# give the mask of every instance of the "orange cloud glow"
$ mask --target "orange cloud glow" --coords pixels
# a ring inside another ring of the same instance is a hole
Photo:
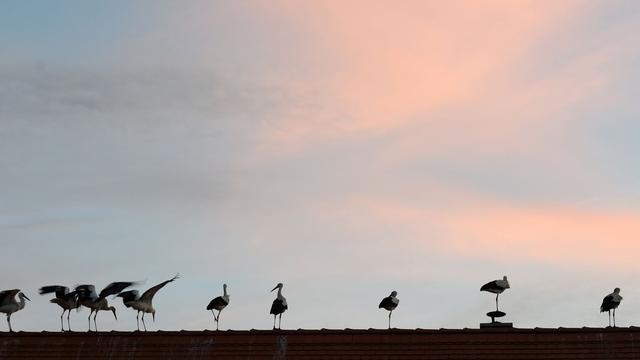
[[[637,262],[637,254],[640,249],[640,211],[614,211],[552,206],[522,207],[507,204],[485,203],[466,204],[455,209],[439,210],[419,208],[387,202],[377,203],[367,201],[359,203],[359,208],[366,208],[379,223],[396,226],[403,235],[407,247],[426,248],[461,257],[478,258],[501,262],[513,262],[526,261],[552,264],[557,266],[599,268],[613,270],[622,269],[635,269]]]

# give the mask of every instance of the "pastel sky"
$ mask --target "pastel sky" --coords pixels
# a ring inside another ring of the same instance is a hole
[[[20,288],[33,300],[12,319],[15,330],[59,330],[59,309],[36,291],[40,285],[94,283],[99,288],[112,281],[146,279],[145,288],[179,273],[183,276],[157,294],[155,329],[199,329],[215,327],[204,306],[228,283],[232,302],[222,315],[222,329],[270,328],[271,287],[282,281],[290,308],[283,318],[283,328],[385,328],[387,314],[376,308],[380,299],[396,289],[401,302],[392,322],[399,328],[476,328],[494,304],[492,295],[478,291],[481,284],[508,274],[512,288],[502,296],[501,307],[517,327],[604,326],[608,319],[597,311],[602,297],[618,286],[625,298],[618,312],[618,326],[638,325],[640,320],[640,141],[640,45],[640,3],[636,1],[357,1],[171,1],[1,0],[0,5],[0,189],[1,289]],[[120,315],[117,322],[107,313],[99,314],[100,329],[135,329],[135,314],[113,299]],[[88,310],[71,316],[74,329],[85,330]]]

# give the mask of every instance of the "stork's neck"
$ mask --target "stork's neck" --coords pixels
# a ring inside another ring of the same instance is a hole
[[[277,297],[281,299],[282,297],[283,299],[282,291],[281,293],[282,288],[278,288]]]
[[[227,290],[227,288],[225,287],[223,287],[223,293],[225,297],[228,297]]]
[[[24,297],[20,297],[19,305],[19,309],[24,309],[24,308],[26,304],[25,299]]]

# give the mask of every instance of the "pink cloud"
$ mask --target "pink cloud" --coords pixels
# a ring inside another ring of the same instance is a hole
[[[437,115],[442,109],[476,106],[479,113],[486,112],[484,127],[493,128],[510,123],[514,119],[494,115],[502,113],[512,115],[514,104],[531,101],[542,84],[513,86],[512,79],[516,70],[521,71],[537,41],[562,28],[563,23],[580,13],[580,7],[573,2],[542,3],[533,1],[517,2],[404,2],[393,6],[387,2],[351,1],[346,3],[322,2],[285,2],[280,10],[288,17],[297,19],[301,31],[306,31],[315,56],[327,59],[317,70],[323,80],[314,84],[322,86],[312,112],[294,112],[280,120],[283,126],[267,134],[267,140],[285,144],[307,143],[320,139],[332,139],[348,135],[385,132],[416,122],[438,122]],[[576,86],[572,98],[581,97],[590,87]],[[527,104],[529,109],[538,110],[542,101],[548,100],[549,96]],[[567,83],[556,89],[549,83],[542,91],[546,94],[566,88]],[[438,123],[437,127],[450,128],[458,124]]]
[[[508,263],[527,262],[569,267],[600,268],[609,271],[636,269],[637,254],[640,249],[640,212],[631,210],[620,210],[616,211],[555,205],[522,206],[511,204],[485,201],[469,198],[467,202],[441,209],[414,206],[392,201],[353,200],[352,206],[358,207],[372,226],[394,227],[398,235],[398,244],[419,251],[435,251],[457,258],[469,258]]]

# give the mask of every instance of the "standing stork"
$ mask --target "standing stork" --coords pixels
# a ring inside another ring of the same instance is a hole
[[[113,282],[103,289],[100,294],[96,294],[94,285],[81,285],[76,287],[75,290],[78,294],[79,303],[91,310],[88,317],[89,327],[89,331],[91,331],[90,325],[91,323],[91,316],[95,311],[94,320],[95,331],[98,332],[96,319],[99,311],[105,311],[109,310],[113,312],[114,317],[117,321],[116,308],[108,305],[107,297],[111,295],[115,295],[121,292],[125,289],[135,284],[134,282]]]
[[[397,307],[399,303],[399,299],[395,296],[397,296],[397,292],[396,291],[392,291],[390,295],[390,296],[383,298],[379,305],[379,309],[383,308],[388,311],[389,311],[388,322],[388,329],[390,329],[390,321],[393,310]]]
[[[281,328],[281,319],[282,315],[288,308],[286,298],[282,294],[283,283],[279,283],[270,291],[272,292],[278,289],[277,296],[273,302],[269,313],[274,315],[274,323],[273,327],[274,331],[276,328],[275,326],[276,318],[279,314],[278,330]]]
[[[600,313],[607,311],[609,314],[609,327],[611,327],[611,310],[613,310],[613,327],[616,327],[615,318],[615,312],[617,308],[620,304],[623,298],[620,294],[620,288],[615,288],[613,292],[604,297],[600,309]]]
[[[219,330],[219,319],[221,311],[230,303],[230,297],[227,292],[227,284],[223,284],[223,295],[215,298],[211,300],[207,306],[207,310],[211,310],[212,314],[213,314],[216,325],[216,330]],[[214,310],[219,311],[217,317]]]
[[[496,294],[496,312],[500,311],[499,310],[498,305],[498,298],[501,293],[510,288],[510,285],[507,279],[507,276],[503,276],[503,280],[495,280],[487,283],[480,288],[480,291],[485,291]]]
[[[7,322],[9,327],[9,331],[13,332],[10,319],[12,314],[24,308],[26,303],[25,304],[25,299],[30,301],[31,300],[18,289],[11,290],[0,291],[0,312],[7,314]],[[19,303],[15,298],[18,294]]]
[[[49,286],[44,286],[39,289],[39,294],[43,295],[51,293],[55,293],[56,297],[50,300],[51,304],[52,303],[58,304],[63,310],[63,311],[60,317],[61,323],[61,331],[64,332],[63,319],[64,313],[68,311],[67,315],[68,327],[68,331],[71,331],[70,324],[70,314],[72,309],[76,309],[81,306],[78,300],[78,295],[77,291],[69,292],[69,288],[64,286],[56,285],[51,285]]]
[[[152,305],[152,301],[155,294],[162,288],[169,283],[179,278],[179,274],[176,274],[173,278],[165,281],[150,288],[143,293],[142,296],[138,296],[139,292],[136,290],[132,290],[119,293],[117,296],[122,298],[125,306],[132,309],[137,310],[137,314],[136,318],[138,331],[140,331],[139,326],[139,316],[142,311],[142,320],[144,331],[147,331],[144,319],[145,313],[151,313],[155,323],[155,315],[156,311]]]

